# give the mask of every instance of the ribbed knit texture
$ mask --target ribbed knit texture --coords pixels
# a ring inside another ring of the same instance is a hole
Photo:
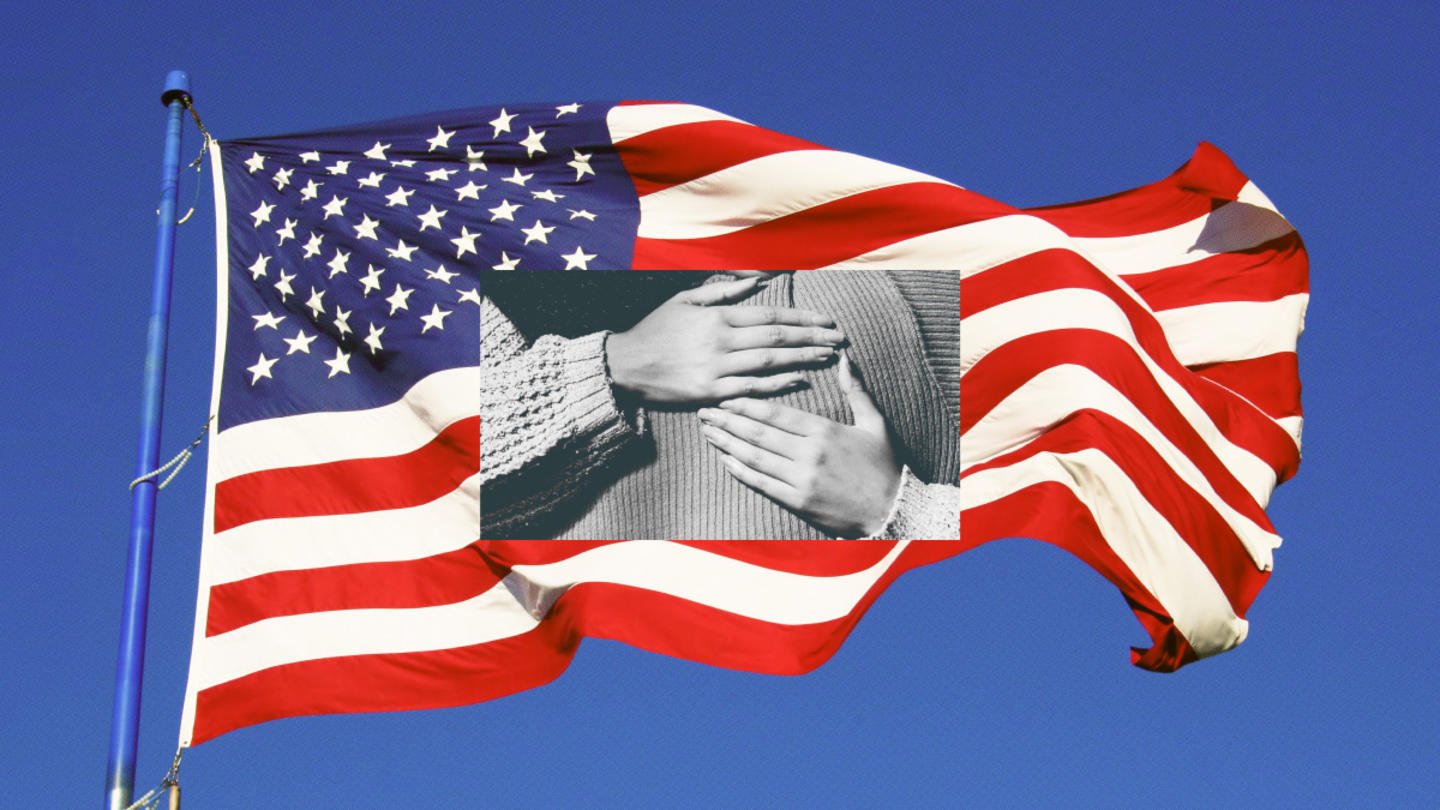
[[[958,485],[960,470],[958,406],[959,370],[959,274],[945,271],[888,272],[836,271],[787,274],[774,279],[740,306],[791,306],[821,312],[833,317],[852,342],[848,353],[892,429],[898,458],[926,482]],[[827,536],[791,512],[746,487],[723,470],[719,453],[705,441],[695,407],[647,411],[654,443],[633,443],[620,452],[581,496],[562,511],[575,518],[567,526],[537,522],[534,535],[581,539],[818,539]],[[848,424],[853,420],[833,364],[804,374],[810,387],[777,397],[783,403]],[[915,487],[908,487],[901,495],[917,497]]]

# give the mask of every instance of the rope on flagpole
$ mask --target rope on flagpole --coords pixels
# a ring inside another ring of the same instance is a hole
[[[190,113],[203,137],[201,146],[196,158],[188,165],[196,170],[197,178],[195,193],[188,211],[176,221],[176,225],[184,225],[195,212],[201,187],[200,178],[205,157],[213,140],[214,140],[201,120],[191,98],[187,95],[180,99]]]
[[[136,486],[144,481],[156,478],[161,474],[170,469],[169,475],[157,485],[157,490],[162,490],[175,478],[191,457],[194,449],[202,443],[214,418],[213,413],[208,419],[195,439],[179,453],[160,467],[137,478],[130,483],[129,488],[132,492]],[[173,465],[174,469],[170,470]]]
[[[177,748],[176,753],[169,770],[160,784],[126,807],[125,810],[150,810],[158,805],[162,793],[168,793],[170,797],[169,810],[179,810],[180,787],[178,773],[184,748]]]

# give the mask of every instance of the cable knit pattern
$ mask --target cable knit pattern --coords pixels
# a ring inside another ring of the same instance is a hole
[[[481,470],[482,502],[491,506],[482,510],[481,536],[490,536],[527,520],[535,511],[552,509],[573,497],[581,481],[644,431],[639,414],[626,418],[614,399],[605,364],[604,344],[609,332],[599,332],[572,340],[545,335],[527,350],[523,338],[505,316],[486,297],[481,300]]]

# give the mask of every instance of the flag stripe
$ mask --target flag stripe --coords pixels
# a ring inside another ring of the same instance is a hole
[[[361,513],[277,518],[243,524],[229,529],[207,551],[202,569],[202,583],[217,585],[277,571],[335,566],[350,563],[368,563],[416,559],[461,549],[476,539],[480,523],[479,476],[476,472],[455,489],[432,501],[410,508]]]
[[[966,224],[1012,210],[1000,205],[976,201],[976,195],[959,188],[931,183],[911,183],[858,193],[720,235],[701,238],[666,239],[637,238],[635,250],[635,269],[661,269],[669,267],[706,265],[720,269],[766,268],[809,269],[839,262],[919,235]],[[898,205],[923,205],[911,217],[888,219],[878,215]],[[835,223],[867,218],[877,220],[870,228],[837,229]]]
[[[264,619],[324,611],[417,608],[448,604],[473,598],[500,580],[479,550],[467,547],[450,552],[410,561],[358,563],[337,566],[273,572],[239,581],[212,586],[206,636],[215,636]]]
[[[1198,304],[1231,301],[1271,301],[1306,290],[1306,266],[1298,235],[1292,232],[1250,249],[1213,256],[1187,266],[1171,267],[1151,272],[1126,275],[1123,280],[1138,293],[1151,309],[1156,311]]]
[[[480,382],[478,366],[442,370],[420,380],[396,402],[375,408],[352,411],[309,413],[250,422],[220,431],[210,452],[217,458],[216,474],[226,478],[266,469],[318,464],[358,457],[391,456],[409,452],[430,442],[439,431],[475,413]]]
[[[358,459],[248,473],[219,482],[215,488],[215,532],[219,532],[257,520],[324,514],[337,514],[401,508],[428,503],[455,489],[479,469],[479,416],[458,421],[439,432],[433,440],[414,452],[386,458]]]
[[[637,237],[647,239],[691,239],[718,236],[865,191],[900,185],[928,182],[954,186],[929,175],[849,153],[826,150],[807,150],[781,153],[753,159],[640,198],[641,219]]]
[[[825,150],[822,146],[801,139],[734,121],[708,121],[670,126],[632,137],[617,145],[617,150],[635,184],[637,194],[642,196],[691,181],[711,173],[751,160],[780,152],[799,150]]]
[[[1291,383],[1298,378],[1298,355],[1293,352],[1284,352],[1243,360],[1224,362],[1212,365],[1199,365],[1192,369],[1195,373],[1231,391],[1240,393],[1247,400],[1273,418],[1300,416],[1302,412],[1299,386]]]

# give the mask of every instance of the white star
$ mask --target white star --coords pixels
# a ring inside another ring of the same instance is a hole
[[[555,107],[557,111],[556,117],[557,119],[566,114],[577,114],[581,105],[577,103],[572,103]]]
[[[332,278],[338,274],[348,274],[348,269],[347,264],[350,254],[343,251],[337,248],[335,254],[328,263],[330,270],[328,278]]]
[[[312,311],[314,319],[318,319],[323,313],[323,304],[322,300],[325,293],[325,290],[312,287],[310,296],[305,305]]]
[[[284,187],[289,184],[293,170],[289,168],[282,168],[277,170],[272,179],[275,183],[278,190],[283,190]]]
[[[386,160],[385,150],[390,148],[392,144],[383,144],[377,141],[370,149],[363,153],[365,157],[377,160]]]
[[[340,308],[337,304],[334,324],[336,329],[342,337],[353,332],[348,324],[348,318],[353,312]]]
[[[431,312],[427,315],[423,315],[419,318],[424,324],[421,333],[423,334],[433,328],[443,332],[443,322],[445,317],[452,313],[449,311],[441,310],[437,304],[433,304]]]
[[[402,240],[397,240],[397,246],[394,248],[386,248],[387,254],[394,258],[399,258],[405,261],[410,261],[411,254],[417,249],[417,246],[408,245]]]
[[[438,209],[432,204],[427,212],[421,214],[417,217],[420,223],[420,231],[430,228],[441,229],[440,220],[449,212],[447,211]]]
[[[438,280],[448,285],[453,278],[458,276],[459,274],[448,270],[441,264],[435,270],[425,269],[426,277]]]
[[[257,152],[253,152],[251,157],[247,159],[244,163],[251,175],[263,169],[265,158]]]
[[[249,213],[254,219],[254,225],[257,229],[260,224],[269,222],[271,214],[275,207],[274,205],[262,201],[254,212]]]
[[[332,195],[332,200],[327,203],[322,207],[325,212],[325,220],[332,216],[339,216],[343,215],[343,208],[348,202],[348,198],[342,198],[337,195]]]
[[[520,145],[525,146],[527,150],[527,158],[533,157],[535,152],[547,153],[542,142],[545,132],[537,132],[531,127],[527,127],[527,137],[520,141]]]
[[[280,293],[283,301],[291,294],[295,294],[290,282],[296,278],[295,274],[286,274],[282,268],[279,279],[274,284],[275,289]]]
[[[399,205],[408,207],[408,203],[409,197],[415,193],[414,190],[409,190],[397,185],[396,189],[386,196],[387,202],[387,207],[391,207]]]
[[[427,179],[436,183],[449,181],[450,176],[458,172],[456,169],[445,169],[441,168],[432,170],[426,173]]]
[[[519,262],[519,257],[514,258],[508,257],[508,252],[502,251],[501,260],[499,264],[492,266],[493,270],[515,270]]]
[[[400,310],[408,310],[408,298],[414,291],[414,289],[408,289],[397,283],[393,292],[386,300],[391,306],[389,314],[393,316]]]
[[[514,204],[507,200],[502,200],[501,205],[488,210],[492,215],[490,221],[493,222],[500,218],[514,222],[514,212],[524,206],[520,204]]]
[[[503,132],[508,134],[511,130],[510,122],[517,115],[513,114],[507,114],[506,110],[502,108],[497,118],[488,122],[493,128],[493,138],[497,138]]]
[[[596,258],[596,254],[587,254],[583,252],[581,247],[577,245],[575,251],[571,254],[561,254],[561,258],[566,260],[566,270],[576,269],[583,270],[588,270],[588,261]]]
[[[318,336],[304,334],[302,330],[297,330],[297,335],[293,338],[282,338],[289,346],[289,350],[285,353],[288,355],[298,352],[310,354],[310,345]]]
[[[283,321],[286,316],[276,316],[268,311],[261,315],[255,315],[251,316],[256,322],[254,329],[257,331],[262,328],[266,327],[278,330],[279,323]]]
[[[357,187],[363,187],[378,188],[381,182],[386,175],[383,173],[372,171],[369,175],[357,181]]]
[[[338,374],[343,373],[347,374],[351,373],[349,367],[350,354],[345,352],[337,345],[335,358],[322,361],[331,369],[327,378],[332,378]]]
[[[565,164],[576,170],[576,179],[577,183],[582,177],[588,174],[593,176],[595,173],[589,162],[593,155],[580,152],[581,151],[572,149],[573,159]]]
[[[482,304],[478,288],[474,289],[460,291],[458,301],[462,303],[469,301],[478,305]]]
[[[468,171],[485,170],[489,170],[483,160],[484,150],[474,150],[472,145],[466,145],[465,163],[469,164]]]
[[[396,167],[402,167],[407,168],[415,166],[416,161],[412,159],[405,159],[403,160],[393,160],[389,161],[390,165]]]
[[[278,244],[283,244],[286,240],[295,238],[295,233],[294,229],[298,221],[290,218],[286,218],[282,227],[277,230]]]
[[[373,265],[369,265],[367,274],[359,280],[363,287],[363,295],[367,297],[372,292],[376,292],[380,290],[379,276],[385,272],[384,268],[380,268]]]
[[[304,258],[311,258],[320,254],[320,247],[323,239],[323,235],[317,232],[312,232],[311,236],[304,247]]]
[[[527,181],[533,177],[533,174],[522,174],[518,167],[514,168],[512,176],[507,178],[502,178],[503,182],[508,182],[523,187]]]
[[[248,269],[251,272],[253,280],[257,281],[266,275],[266,270],[270,257],[261,254]]]
[[[460,259],[467,253],[477,253],[475,246],[475,240],[481,237],[481,233],[470,233],[467,227],[463,226],[459,238],[448,240],[457,246],[457,251],[456,258]]]
[[[447,132],[441,127],[437,127],[437,134],[428,140],[429,148],[427,151],[433,151],[437,149],[444,149],[448,148],[450,138],[454,135],[454,131]]]
[[[319,151],[310,151],[299,155],[303,163],[316,162],[322,159]]]
[[[571,221],[579,217],[588,221],[595,221],[596,215],[586,210],[567,209],[569,212]]]
[[[367,239],[378,240],[376,229],[380,222],[371,218],[366,214],[362,214],[362,221],[354,226],[357,239]]]
[[[371,323],[369,327],[369,333],[362,341],[369,346],[373,354],[380,352],[383,348],[380,338],[385,330],[385,327],[376,328],[375,324]]]
[[[302,202],[308,200],[317,198],[319,189],[323,184],[319,183],[312,178],[307,182],[306,186],[301,189],[300,196]]]
[[[532,191],[532,197],[548,201],[554,203],[566,195],[560,195],[549,189],[541,191]]]
[[[327,173],[333,176],[346,175],[348,171],[351,161],[346,161],[342,160],[337,162],[326,168]]]
[[[256,363],[245,370],[252,372],[252,386],[256,384],[260,378],[273,378],[271,372],[271,368],[279,358],[267,358],[262,351]]]
[[[457,194],[457,202],[467,198],[479,200],[479,192],[489,187],[485,185],[476,185],[472,180],[464,186],[454,189]]]
[[[537,219],[535,223],[529,228],[520,230],[527,235],[524,244],[529,244],[533,241],[538,241],[544,244],[548,244],[548,234],[554,230],[556,226],[545,226]]]

